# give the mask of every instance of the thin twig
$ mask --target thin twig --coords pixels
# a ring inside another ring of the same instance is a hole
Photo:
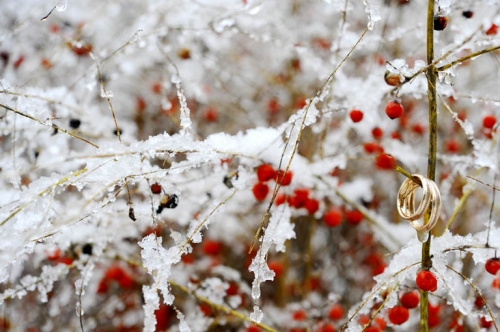
[[[110,109],[112,113],[113,120],[115,125],[116,132],[119,140],[121,143],[121,133],[117,123],[117,119],[116,118],[114,109],[107,91],[104,84],[101,73],[99,60],[94,56],[93,56],[96,65],[101,92],[101,97],[105,97],[108,103]]]
[[[463,274],[461,272],[457,271],[450,266],[446,265],[447,268],[460,276],[471,286],[479,297],[480,297],[484,304],[489,314],[497,332],[499,331],[498,327],[495,321],[495,317],[494,317],[489,305],[486,301],[486,299],[482,296],[481,292],[472,282],[472,281]]]
[[[448,64],[436,68],[437,71],[443,71],[448,69],[452,67],[457,64],[461,63],[470,59],[478,56],[484,54],[500,49],[500,45],[496,46],[485,49],[472,53],[468,55],[455,60],[452,62]]]
[[[360,37],[347,54],[333,71],[317,92],[314,98],[310,100],[305,109],[304,113],[296,141],[295,141],[291,155],[283,174],[285,174],[289,171],[290,167],[298,148],[302,135],[308,113],[313,101],[319,97],[327,87],[329,87],[335,75],[338,70],[344,63],[349,57],[363,39],[366,34],[369,30],[368,26],[361,35]],[[251,252],[257,241],[264,226],[266,220],[274,203],[274,201],[281,186],[281,181],[279,182],[277,181],[273,190],[273,194],[271,200],[267,209],[263,217],[255,235],[251,248],[249,252]],[[279,165],[281,165],[285,154],[286,146],[282,154]],[[292,126],[292,130],[290,133],[294,130]],[[284,176],[280,179],[283,180]]]
[[[179,250],[180,254],[187,245],[188,245],[195,233],[197,233],[200,229],[205,223],[212,215],[217,210],[234,196],[237,191],[238,190],[234,190],[229,196],[218,204],[204,219],[196,228],[187,239],[184,243]]]
[[[354,312],[342,326],[339,331],[340,332],[345,331],[347,328],[349,323],[354,319],[364,306],[368,304],[368,302],[372,299],[374,295],[391,282],[393,278],[397,276],[401,273],[414,266],[420,264],[420,262],[416,262],[405,267],[395,273],[389,278],[381,284],[366,297],[364,301],[358,306]]]
[[[42,125],[52,127],[52,128],[67,134],[73,137],[83,141],[97,148],[100,148],[97,145],[73,133],[67,131],[53,124],[47,124],[36,118],[28,114],[22,112],[3,104],[0,104],[0,107],[6,108],[5,109],[30,119]]]

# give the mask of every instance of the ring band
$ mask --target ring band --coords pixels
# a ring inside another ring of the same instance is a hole
[[[436,224],[439,219],[441,208],[441,198],[439,190],[435,182],[419,174],[413,174],[412,176],[419,179],[422,185],[422,198],[417,208],[416,205],[416,191],[420,186],[414,181],[410,179],[406,179],[401,186],[398,193],[397,204],[398,211],[401,217],[409,222],[412,227],[419,232],[431,230]],[[417,220],[421,219],[427,211],[431,206],[431,214],[427,224],[420,224]]]

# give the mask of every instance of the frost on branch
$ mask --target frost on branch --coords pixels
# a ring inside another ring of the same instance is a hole
[[[414,289],[415,272],[419,269],[421,248],[411,227],[397,216],[395,200],[403,177],[394,171],[395,164],[412,173],[426,174],[428,162],[428,86],[426,72],[426,1],[408,0],[326,1],[232,0],[105,2],[96,0],[43,2],[27,0],[2,2],[0,13],[0,294],[4,308],[0,313],[0,329],[81,330],[133,330],[160,331],[247,330],[250,319],[275,330],[338,330],[364,300],[366,304],[350,322],[349,330],[361,330],[357,323],[366,314],[397,330],[388,320],[388,308],[395,305],[401,292]],[[498,95],[495,51],[453,63],[473,53],[498,46],[498,16],[495,10],[469,1],[456,6],[449,0],[435,1],[436,13],[449,16],[448,28],[435,34],[438,110],[436,182],[442,194],[443,210],[432,240],[433,267],[440,284],[430,302],[441,305],[439,331],[458,324],[475,331],[487,324],[478,317],[499,316],[500,278],[485,272],[484,263],[498,256],[498,197],[488,185],[498,188]],[[400,100],[405,112],[398,118],[389,118],[383,109],[392,99]],[[410,318],[399,330],[418,330],[419,309],[411,309]],[[252,252],[248,253],[266,211],[270,212]],[[400,86],[385,84],[384,73],[400,78]],[[286,168],[291,180],[280,188],[277,179]],[[179,199],[176,208],[162,207],[173,194]],[[483,293],[487,307],[475,299],[478,293]],[[363,120],[355,121],[349,116],[354,109]],[[116,114],[111,114],[107,101],[111,96]],[[97,59],[103,88],[97,79]],[[330,312],[334,305],[345,313]],[[267,174],[257,174],[264,164]]]
[[[175,246],[168,249],[168,250],[161,246],[161,240],[152,234],[142,239],[139,245],[142,249],[141,254],[143,261],[143,266],[153,278],[154,282],[151,288],[160,291],[164,299],[164,303],[168,305],[172,304],[174,298],[170,291],[169,282],[169,278],[171,274],[171,269],[172,265],[178,263],[180,260],[181,252],[179,247]]]
[[[279,208],[274,211],[271,217],[268,225],[264,232],[261,245],[254,258],[249,268],[249,271],[254,273],[255,276],[252,285],[252,296],[255,301],[260,297],[260,284],[266,281],[274,279],[275,273],[267,266],[267,257],[272,245],[274,244],[276,251],[285,251],[285,241],[295,238],[294,226],[290,221],[291,213],[290,209],[285,207],[284,209]]]

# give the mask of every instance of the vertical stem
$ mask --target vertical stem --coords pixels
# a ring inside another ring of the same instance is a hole
[[[426,74],[428,83],[429,134],[428,153],[428,160],[427,177],[432,180],[435,180],[436,162],[437,132],[437,113],[436,90],[436,71],[435,66],[429,66]],[[434,0],[428,0],[427,23],[427,61],[428,65],[432,64],[434,57]],[[420,331],[424,332],[428,332],[428,292],[421,290],[420,313]],[[422,246],[422,259],[421,263],[422,269],[429,269],[431,265],[430,246],[431,248],[431,235],[428,239]],[[424,224],[428,222],[430,211],[425,216]]]

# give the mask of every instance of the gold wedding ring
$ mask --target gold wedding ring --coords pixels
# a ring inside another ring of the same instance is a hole
[[[409,222],[412,227],[419,232],[428,232],[433,228],[439,219],[441,208],[441,198],[439,190],[435,182],[419,174],[411,175],[421,181],[422,197],[419,205],[416,208],[416,191],[421,186],[411,179],[406,179],[401,186],[398,193],[397,204],[398,211],[401,217]],[[425,224],[420,224],[417,220],[421,219],[430,207],[431,209],[431,213],[428,222]]]

